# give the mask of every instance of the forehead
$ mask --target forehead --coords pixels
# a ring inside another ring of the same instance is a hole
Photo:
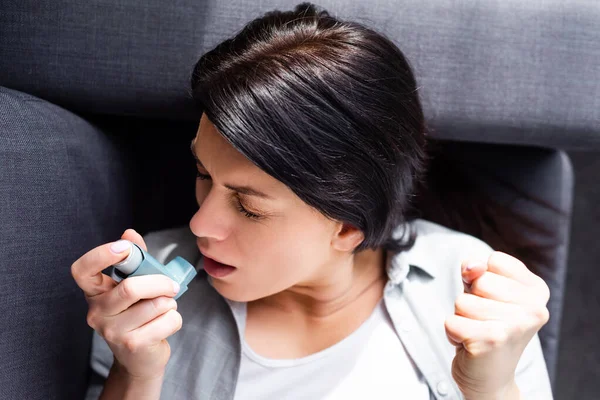
[[[199,146],[205,147],[209,146],[214,147],[219,147],[226,148],[229,143],[225,140],[205,114],[202,115],[196,134],[194,141],[197,146],[200,142],[202,144]]]
[[[198,158],[202,158],[202,162],[206,164],[211,163],[211,161],[222,160],[226,159],[228,163],[235,162],[235,164],[256,167],[230,144],[219,132],[209,119],[203,114],[195,137],[192,145],[195,153]]]
[[[220,133],[211,121],[203,113],[196,136],[192,145],[192,149],[200,165],[206,169],[213,179],[232,185],[257,186],[261,192],[279,190],[281,186],[285,186],[262,170],[231,145]]]

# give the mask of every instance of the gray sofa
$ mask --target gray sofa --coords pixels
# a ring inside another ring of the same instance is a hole
[[[199,117],[189,97],[189,76],[194,63],[202,53],[239,30],[248,21],[274,8],[292,9],[299,1],[176,1],[92,0],[86,1],[0,0],[0,311],[0,399],[82,399],[91,377],[88,364],[92,330],[86,324],[87,304],[69,274],[72,262],[90,248],[115,239],[129,226],[142,233],[186,224],[194,211],[194,163],[188,153]],[[481,237],[497,249],[513,249],[551,287],[550,321],[539,333],[552,380],[555,376],[572,204],[573,174],[565,149],[600,148],[600,6],[596,1],[548,0],[543,2],[495,1],[372,0],[359,2],[322,1],[318,3],[334,14],[360,21],[388,35],[410,59],[415,70],[431,132],[432,164],[428,182],[420,193],[416,214]]]

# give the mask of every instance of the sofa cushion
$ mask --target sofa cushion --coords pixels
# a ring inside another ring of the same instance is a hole
[[[70,271],[71,264],[85,252],[103,243],[118,239],[131,220],[131,201],[126,163],[117,137],[111,137],[76,115],[60,107],[26,94],[0,87],[0,311],[0,370],[0,399],[76,399],[84,396],[88,378],[88,361],[92,331],[86,324],[87,305],[82,292],[75,284]]]

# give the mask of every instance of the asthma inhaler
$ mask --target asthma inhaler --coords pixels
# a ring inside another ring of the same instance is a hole
[[[123,261],[113,265],[111,276],[117,283],[128,277],[155,274],[162,274],[169,277],[180,285],[180,290],[174,298],[176,300],[187,291],[188,285],[197,274],[196,269],[191,264],[181,257],[177,257],[164,266],[147,252],[142,249],[136,244],[129,242],[131,247],[129,254]]]

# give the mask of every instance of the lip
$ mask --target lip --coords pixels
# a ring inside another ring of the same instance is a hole
[[[224,278],[237,270],[237,268],[233,266],[219,261],[207,255],[205,251],[199,250],[204,257],[204,262],[203,264],[205,272],[212,277],[219,279]]]
[[[200,249],[199,250],[203,256],[217,262],[217,263],[225,265],[231,267],[236,268],[235,266],[231,265],[220,260],[210,255],[206,252]]]
[[[220,263],[208,257],[204,257],[204,271],[211,276],[218,279],[223,278],[235,272],[236,268],[235,267]]]

